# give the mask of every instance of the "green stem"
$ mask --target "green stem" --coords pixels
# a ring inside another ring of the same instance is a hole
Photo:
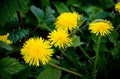
[[[78,73],[65,68],[59,66],[51,63],[50,62],[48,63],[51,67],[52,66],[56,68],[67,72],[80,77],[83,77],[83,75]]]
[[[31,36],[31,34],[33,34],[40,26],[41,25],[37,25],[30,33],[28,36],[26,36],[25,40]]]
[[[69,60],[72,62],[74,61],[61,49],[60,48],[61,53]]]
[[[96,71],[96,67],[98,62],[99,54],[99,49],[101,36],[99,36],[98,39],[97,45],[95,58],[93,71],[92,78],[93,79],[94,79],[94,76]]]
[[[66,57],[76,68],[78,67],[76,63],[77,62],[74,62],[72,58],[67,55],[64,51],[65,50],[60,49],[62,55]]]
[[[20,11],[17,11],[17,15],[19,22],[19,26],[20,24],[21,29],[24,29],[23,23]]]
[[[81,44],[79,47],[80,49],[87,58],[93,62],[93,60],[91,58],[85,51],[81,46]]]
[[[115,30],[117,31],[120,27],[120,23],[116,28]]]
[[[78,31],[78,29],[74,29],[69,35],[71,36],[75,35]]]

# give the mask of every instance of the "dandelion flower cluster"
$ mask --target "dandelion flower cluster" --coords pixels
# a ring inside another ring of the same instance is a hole
[[[115,4],[115,10],[119,12],[120,14],[120,2],[119,2]]]
[[[91,30],[91,33],[95,33],[96,35],[101,34],[99,35],[103,36],[107,35],[112,32],[109,31],[112,31],[114,28],[110,22],[111,21],[103,20],[96,20],[98,21],[93,21],[93,22],[89,24],[89,30]]]
[[[27,64],[32,65],[40,66],[40,64],[46,65],[45,64],[50,60],[50,56],[52,56],[53,52],[54,51],[50,48],[52,47],[50,46],[48,41],[46,41],[40,37],[41,38],[31,38],[25,42],[22,48],[21,49],[21,53],[23,56],[25,63],[29,63]]]
[[[58,30],[53,30],[49,35],[48,37],[52,45],[56,46],[54,47],[64,48],[68,46],[71,46],[72,42],[72,41],[69,36],[68,32],[66,30],[56,29]]]
[[[77,26],[78,24],[77,23],[79,19],[80,21],[81,15],[77,14],[79,13],[73,12],[74,13],[69,12],[65,12],[61,14],[59,14],[61,15],[57,17],[57,20],[55,24],[56,26],[56,28],[61,28],[65,30],[68,30],[69,28],[70,31],[78,27]]]
[[[0,41],[2,41],[8,44],[12,44],[12,41],[8,40],[9,33],[5,34],[7,35],[1,35],[0,37]]]

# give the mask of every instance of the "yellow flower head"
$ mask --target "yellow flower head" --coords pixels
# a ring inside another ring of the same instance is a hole
[[[72,42],[72,41],[69,37],[69,35],[67,31],[60,29],[62,30],[58,29],[57,30],[53,30],[49,35],[48,37],[52,45],[56,46],[54,47],[64,48],[68,46],[71,46]]]
[[[66,13],[62,13],[59,17],[58,15],[55,25],[56,25],[56,28],[61,28],[65,30],[69,30],[68,29],[71,31],[73,29],[77,28],[77,21],[80,20],[81,17],[78,13],[74,12],[75,13],[68,12],[64,12]]]
[[[95,33],[96,35],[101,34],[99,35],[103,36],[107,35],[112,32],[109,32],[114,29],[112,28],[114,28],[110,22],[111,21],[103,20],[97,20],[93,21],[93,22],[89,24],[89,30],[91,30],[91,33]]]
[[[46,41],[40,37],[41,38],[31,38],[25,42],[21,50],[21,54],[22,54],[25,61],[25,63],[29,63],[29,65],[33,65],[40,66],[40,64],[46,65],[45,64],[50,60],[50,56],[52,56],[53,52],[53,50],[49,48],[51,48],[51,46],[50,46],[48,41]]]
[[[119,12],[120,14],[120,2],[119,2],[115,4],[115,10]]]
[[[8,44],[12,44],[12,41],[8,40],[9,33],[5,34],[7,35],[1,35],[0,37],[0,41],[2,41]]]

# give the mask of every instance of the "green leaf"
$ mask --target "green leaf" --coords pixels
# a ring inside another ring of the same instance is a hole
[[[4,26],[0,27],[0,34],[3,35],[8,33],[11,32],[11,31],[19,28],[19,21],[17,19],[13,19],[11,20],[3,25]]]
[[[48,68],[47,68],[42,72],[40,73],[37,79],[60,79],[61,73],[61,71],[55,68],[51,67]]]
[[[67,5],[76,7],[80,7],[81,3],[80,1],[76,0],[67,0]]]
[[[20,64],[16,59],[8,57],[6,57],[0,60],[0,77],[2,74],[3,77],[9,75],[12,75],[19,72],[20,71],[24,68],[23,65]],[[3,75],[4,75],[5,76],[3,76]]]
[[[119,53],[120,45],[120,41],[118,41],[117,44],[118,45],[111,50],[111,51],[114,58],[119,58],[120,56],[120,51]]]
[[[72,46],[76,47],[81,45],[84,44],[84,43],[80,41],[80,36],[78,36],[74,35],[72,38]]]
[[[108,13],[104,11],[102,11],[104,10],[100,8],[95,6],[90,6],[84,9],[85,11],[89,16],[91,20],[103,18],[106,18],[108,15]]]
[[[17,73],[13,75],[12,74],[12,79],[28,79],[29,76],[33,73],[35,73],[31,70],[31,66],[28,66],[24,68],[24,69]]]
[[[4,42],[0,41],[0,48],[3,48],[9,51],[12,51],[14,49],[12,47]]]
[[[25,4],[24,5],[24,0],[11,0],[13,1],[9,0],[0,0],[0,16],[1,20],[0,18],[0,24],[5,24],[3,23],[7,22],[13,18],[16,12],[16,11],[21,10],[22,10]]]
[[[61,70],[58,69],[49,65],[46,65],[45,67],[46,69],[39,74],[37,78],[38,79],[60,79],[61,74]],[[50,62],[54,64],[55,62],[56,64],[56,61],[52,59]]]
[[[55,2],[53,3],[58,12],[58,13],[69,12],[69,9],[64,3],[60,2]]]
[[[116,47],[118,48],[115,48],[111,51],[113,56],[115,57],[113,58],[117,58],[120,57],[119,54],[119,50],[120,48]]]
[[[109,40],[114,44],[115,47],[118,43],[118,39],[119,35],[117,31],[112,31],[111,34],[108,35]]]
[[[102,8],[107,9],[105,8],[110,8],[114,6],[114,4],[113,0],[99,0],[101,4]]]
[[[24,29],[22,29],[20,30],[12,31],[9,36],[8,39],[9,39],[13,42],[15,43],[19,40],[26,36],[27,34],[28,36],[29,31]]]
[[[44,21],[40,26],[40,29],[44,30],[51,31],[51,27],[50,29]]]
[[[50,24],[51,22],[55,21],[55,16],[53,15],[55,12],[51,7],[47,7],[45,13],[45,18],[46,24]]]
[[[33,6],[30,7],[30,9],[37,19],[39,24],[42,22],[44,21],[42,20],[44,17],[44,11],[39,8],[38,8],[33,5]]]
[[[39,26],[42,30],[46,30],[51,31],[51,29],[49,28],[44,20],[45,18],[45,16],[48,18],[48,14],[47,17],[45,14],[43,10],[38,8],[34,6],[31,6],[31,10],[33,14],[34,14],[38,21]],[[51,14],[50,16],[52,16],[52,18],[50,17],[49,18],[51,18],[52,20],[53,17]],[[50,12],[49,13],[53,10],[49,10]],[[46,19],[46,21],[50,21],[48,20]],[[51,9],[50,7],[49,9]],[[48,12],[48,11],[47,10],[47,12]]]

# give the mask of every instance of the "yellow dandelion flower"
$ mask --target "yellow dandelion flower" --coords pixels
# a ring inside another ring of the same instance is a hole
[[[112,32],[109,32],[114,29],[114,28],[110,22],[111,21],[103,20],[97,20],[93,21],[93,22],[89,24],[89,30],[91,30],[91,33],[95,33],[96,35],[101,34],[99,35],[103,36],[107,35]]]
[[[120,14],[120,2],[119,2],[115,4],[115,10],[119,12]]]
[[[12,41],[8,40],[9,33],[5,34],[7,35],[1,35],[0,37],[0,41],[2,41],[8,44],[12,44]]]
[[[49,49],[52,47],[50,46],[48,41],[46,41],[40,37],[41,38],[31,38],[25,42],[22,48],[21,49],[21,54],[22,54],[26,64],[27,62],[29,65],[33,65],[40,66],[40,64],[41,64],[45,65],[50,59],[50,55],[51,57],[53,53],[53,49]]]
[[[68,32],[64,30],[56,29],[58,30],[53,30],[49,35],[48,37],[52,45],[56,46],[54,47],[64,48],[68,46],[71,46],[72,42],[72,41],[69,36]]]
[[[78,27],[77,26],[78,24],[77,23],[79,19],[80,21],[81,15],[79,15],[79,14],[75,12],[73,13],[69,12],[65,12],[65,13],[60,14],[60,16],[58,16],[55,24],[56,26],[56,28],[61,28],[67,30],[69,29],[70,31]]]

